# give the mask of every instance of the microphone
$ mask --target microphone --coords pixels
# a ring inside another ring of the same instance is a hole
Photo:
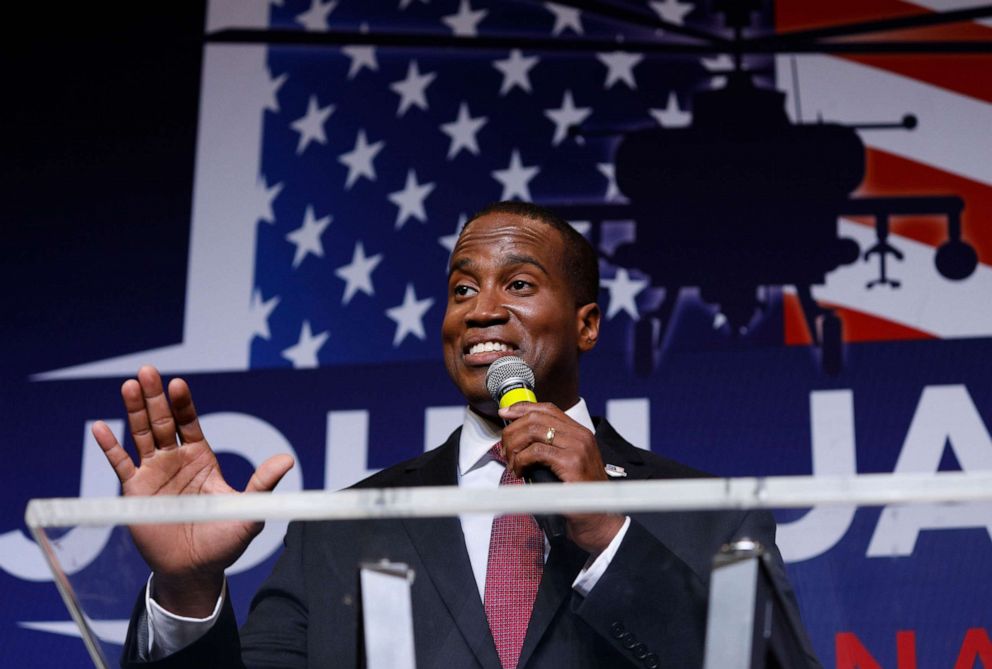
[[[523,360],[515,356],[507,356],[496,359],[489,367],[486,374],[486,385],[492,397],[502,409],[520,402],[538,402],[534,391],[535,379],[533,371]],[[555,541],[565,537],[565,519],[559,515],[534,516],[550,541]],[[546,465],[535,465],[524,471],[524,479],[529,483],[545,483],[560,482],[557,476]]]

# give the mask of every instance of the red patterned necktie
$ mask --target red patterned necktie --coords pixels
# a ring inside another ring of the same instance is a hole
[[[543,571],[544,551],[544,537],[532,515],[501,515],[494,519],[491,534],[484,597],[484,607],[503,669],[514,669],[517,665]],[[501,477],[500,485],[518,485],[524,482],[507,468]],[[489,452],[502,464],[507,464],[498,442]]]

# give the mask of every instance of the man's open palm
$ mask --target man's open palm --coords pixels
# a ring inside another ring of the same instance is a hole
[[[215,455],[202,433],[188,384],[179,378],[171,380],[166,397],[159,372],[153,367],[145,366],[138,371],[137,378],[123,383],[121,393],[128,416],[129,427],[138,455],[137,467],[105,423],[97,422],[93,428],[93,434],[116,473],[126,496],[138,496],[237,493],[223,478]],[[226,521],[209,523],[132,525],[131,530],[136,546],[156,576],[159,603],[177,613],[202,613],[200,603],[213,605],[221,587],[223,571],[239,557],[262,528],[262,522]],[[294,464],[290,455],[276,455],[261,464],[248,482],[244,492],[270,491]],[[199,597],[192,593],[197,589],[214,591]]]

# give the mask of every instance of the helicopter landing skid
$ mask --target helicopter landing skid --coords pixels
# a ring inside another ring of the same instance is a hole
[[[660,360],[676,304],[678,303],[680,292],[680,287],[674,286],[664,286],[665,296],[658,308],[644,315],[642,319],[636,322],[634,329],[633,356],[633,365],[635,374],[641,377],[647,377],[652,374]]]
[[[836,376],[843,370],[843,323],[833,309],[826,308],[818,304],[811,294],[811,287],[806,285],[796,287],[802,309],[805,323],[813,344],[820,349],[821,359],[821,369],[829,376]]]

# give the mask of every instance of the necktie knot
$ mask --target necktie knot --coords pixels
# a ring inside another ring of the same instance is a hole
[[[523,480],[519,477],[508,467],[506,467],[507,463],[504,450],[500,441],[493,445],[489,451],[493,458],[505,467],[499,483],[500,486],[509,485],[518,485],[523,483]]]
[[[501,442],[497,442],[489,449],[489,454],[496,460],[505,466],[507,463]]]

